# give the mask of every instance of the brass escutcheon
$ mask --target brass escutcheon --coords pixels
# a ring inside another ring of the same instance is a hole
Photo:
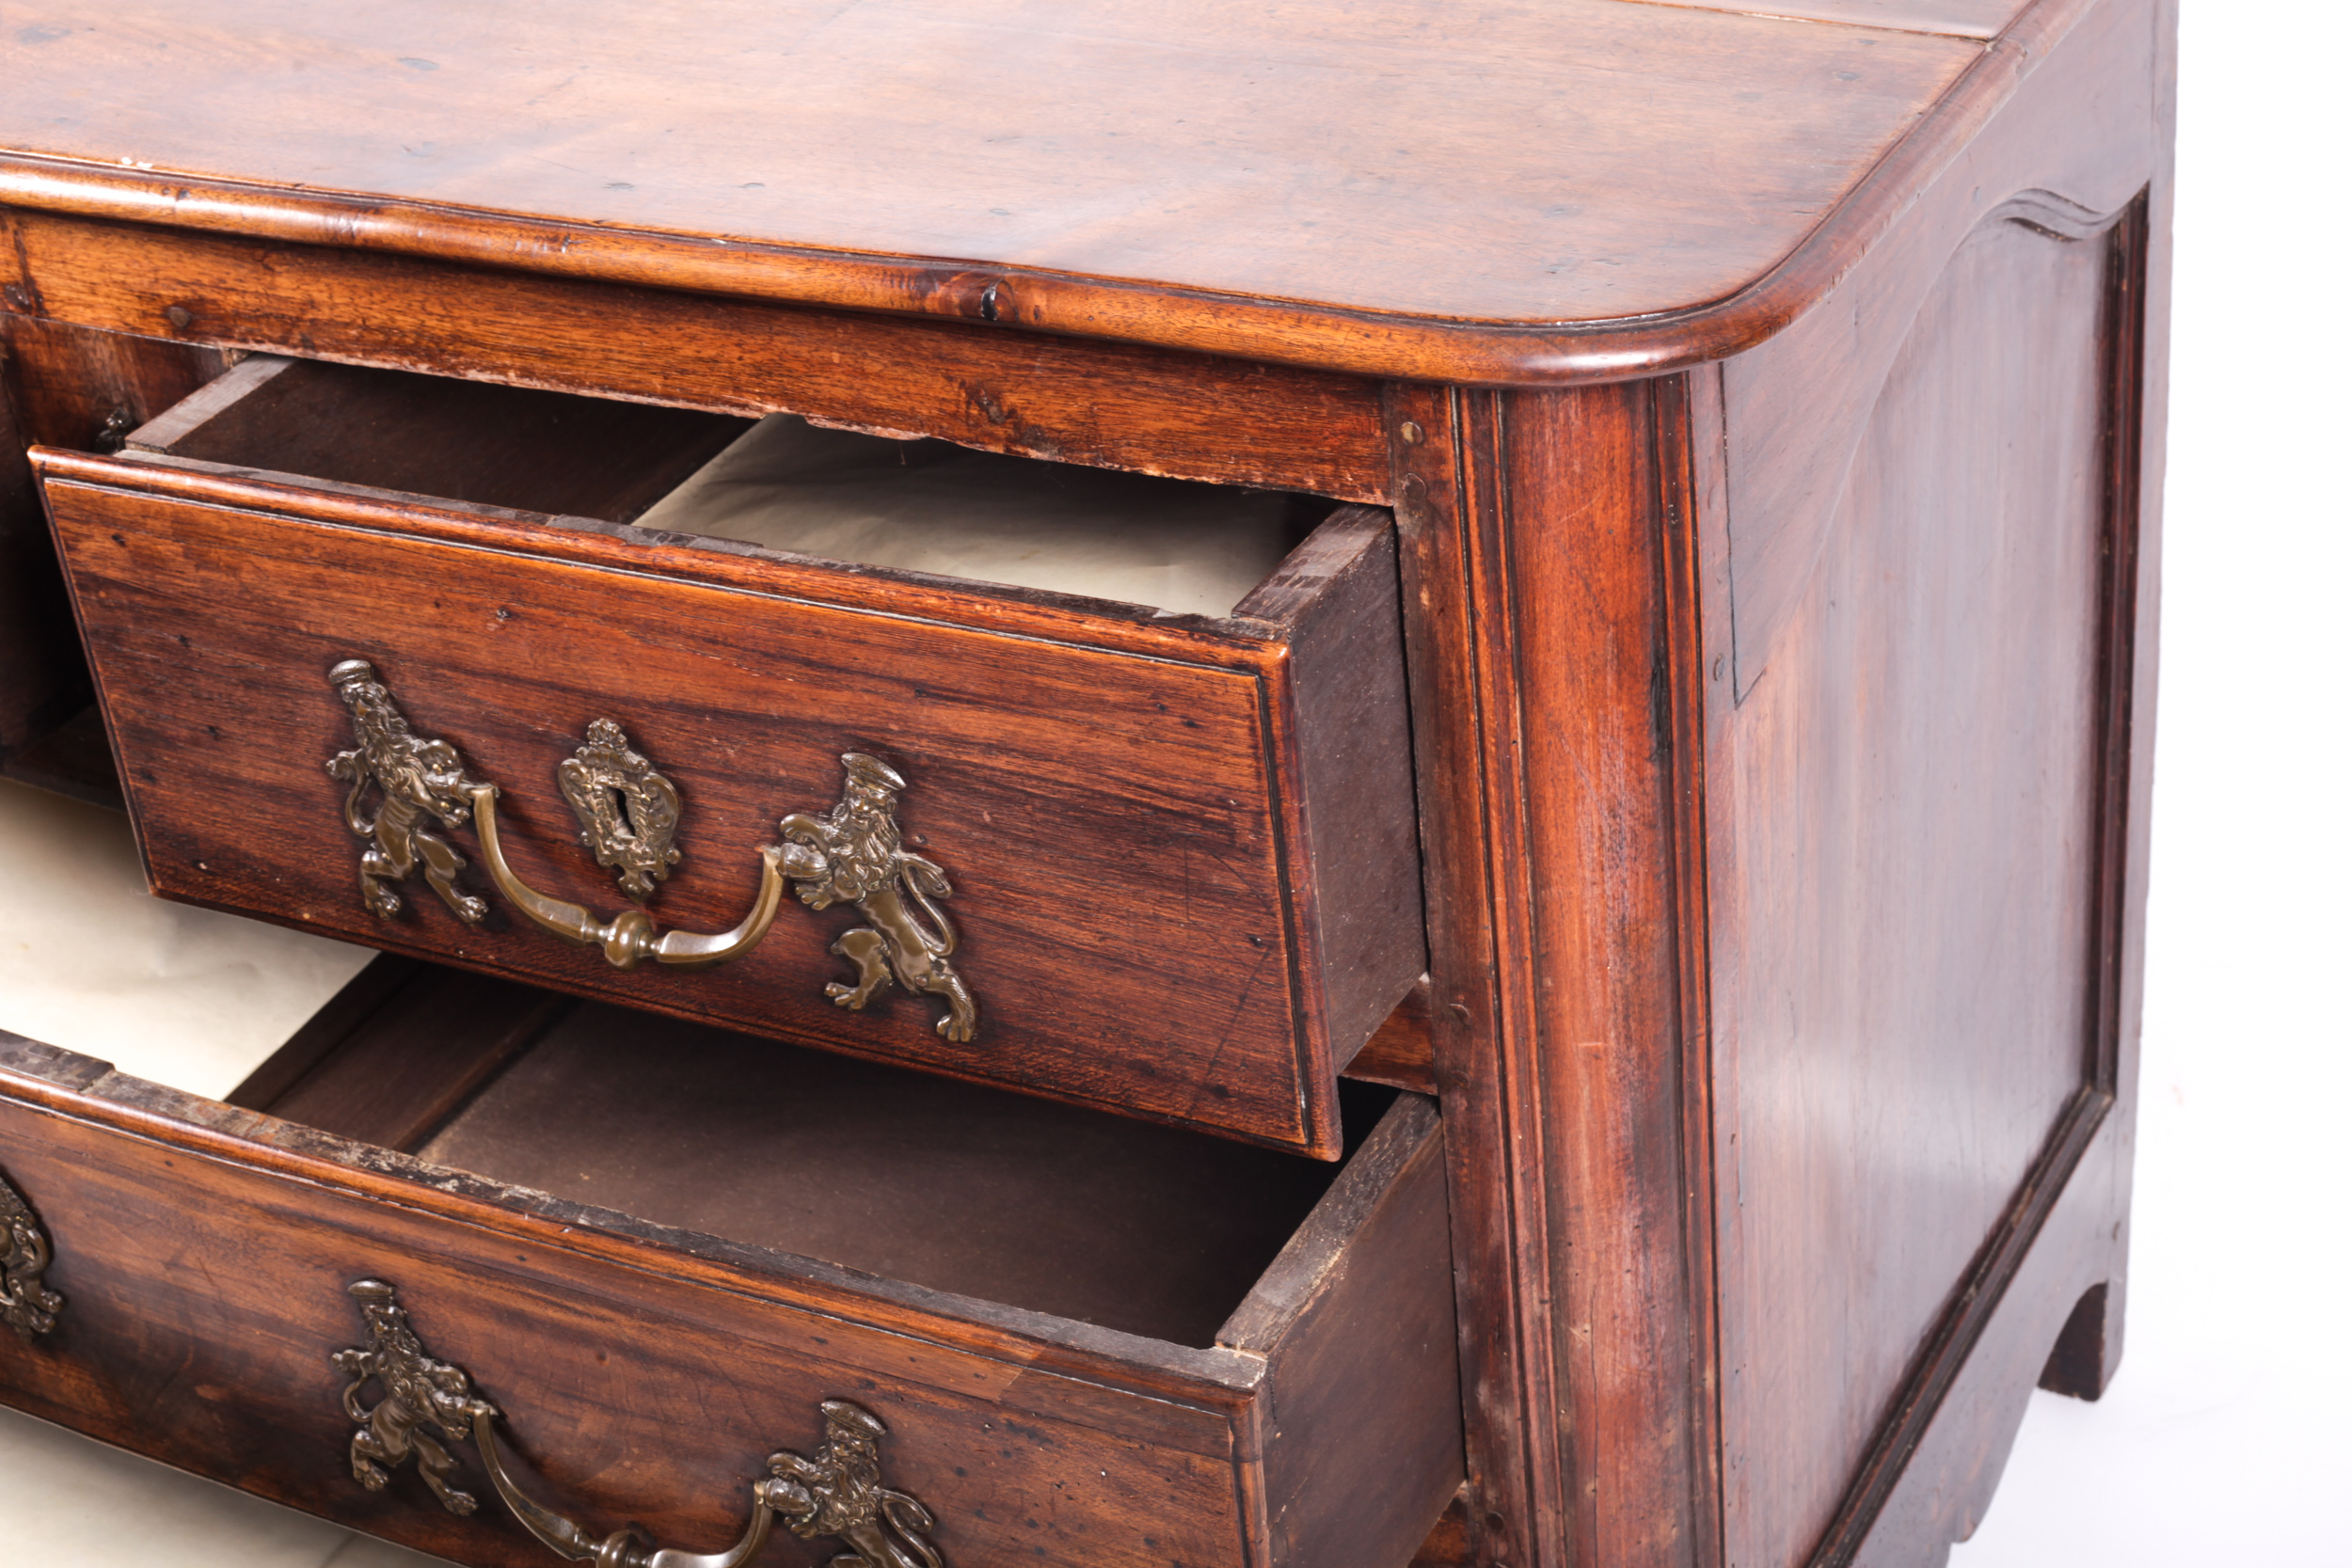
[[[698,1554],[660,1547],[626,1527],[601,1538],[522,1492],[501,1457],[496,1436],[497,1408],[476,1392],[464,1370],[428,1355],[389,1283],[365,1278],[347,1287],[368,1326],[369,1343],[335,1353],[331,1363],[349,1379],[342,1397],[345,1412],[360,1428],[350,1443],[353,1477],[371,1492],[386,1488],[392,1469],[412,1457],[428,1487],[450,1513],[469,1516],[478,1499],[449,1483],[457,1463],[450,1447],[471,1436],[495,1490],[527,1531],[563,1559],[609,1568],[739,1568],[761,1549],[778,1519],[803,1540],[832,1535],[851,1549],[832,1560],[839,1568],[945,1568],[940,1553],[929,1538],[936,1521],[915,1498],[882,1485],[879,1443],[888,1429],[869,1412],[847,1401],[824,1401],[825,1434],[813,1458],[784,1450],[768,1457],[768,1475],[753,1484],[750,1519],[736,1545],[719,1554]],[[383,1392],[376,1404],[364,1403],[365,1386],[373,1380]]]
[[[675,787],[631,747],[621,724],[601,717],[589,724],[585,742],[558,769],[559,786],[581,826],[580,843],[594,854],[599,865],[614,871],[625,895],[636,901],[646,900],[681,857],[672,843],[680,819],[680,800]]]

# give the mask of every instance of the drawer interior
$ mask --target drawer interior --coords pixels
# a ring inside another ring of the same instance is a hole
[[[532,1493],[682,1544],[733,1538],[747,1458],[799,1438],[822,1401],[849,1398],[887,1423],[889,1475],[936,1516],[948,1560],[1214,1565],[1406,1562],[1464,1475],[1440,1127],[1428,1099],[1366,1086],[1344,1095],[1346,1158],[1337,1165],[570,999],[492,975],[378,958],[275,1051],[257,1040],[228,1100],[188,1091],[207,1071],[167,1021],[132,1072],[8,1032],[23,997],[0,993],[0,1169],[53,1237],[60,1324],[34,1354],[0,1357],[0,1402],[439,1556],[496,1568],[547,1560],[534,1542],[429,1506],[409,1474],[378,1494],[355,1487],[331,1355],[358,1332],[347,1287],[363,1276],[393,1280],[434,1353],[464,1367],[505,1413]],[[44,906],[67,873],[38,875]],[[251,1013],[243,987],[215,1010]]]
[[[634,525],[676,539],[727,540],[782,553],[1149,607],[1167,613],[1229,617],[1335,506],[1327,499],[1135,474],[974,451],[945,442],[815,426],[793,415],[741,418],[383,370],[256,355],[128,437],[126,452],[517,510]]]
[[[832,1263],[858,1272],[1178,1344],[1206,1348],[1345,1166],[552,993],[453,969],[390,957],[379,958],[230,1097],[230,1103],[646,1223]],[[1350,1083],[1342,1095],[1351,1153],[1395,1096],[1393,1088]]]

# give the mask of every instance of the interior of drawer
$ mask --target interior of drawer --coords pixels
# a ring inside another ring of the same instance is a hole
[[[935,439],[904,439],[814,425],[792,415],[748,419],[375,369],[256,355],[129,436],[127,455],[219,465],[436,499],[627,524],[686,539],[722,539],[820,559],[1107,600],[1214,618],[1235,614],[1336,505],[1324,498],[1226,486],[977,451]]]
[[[18,845],[3,904],[20,911],[24,953],[0,961],[0,1027],[96,1054],[155,1083],[660,1227],[692,1231],[1178,1344],[1206,1346],[1346,1166],[585,1002],[488,976],[359,950],[247,919],[154,900],[141,887],[127,825],[118,814],[0,784],[0,840]],[[1380,1033],[1392,1084],[1427,1088],[1426,1007],[1417,992]],[[1349,1156],[1395,1094],[1392,1088],[1361,1082],[1342,1086]]]
[[[628,1217],[1170,1342],[1206,1348],[1344,1166],[549,993],[511,982],[387,956],[368,968],[228,1099],[232,1104]],[[1373,1084],[1349,1084],[1343,1096],[1351,1153],[1396,1093]]]

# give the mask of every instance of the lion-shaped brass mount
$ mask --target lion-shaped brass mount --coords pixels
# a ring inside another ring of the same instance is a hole
[[[853,904],[866,923],[840,935],[830,950],[856,966],[851,979],[826,984],[826,994],[840,1006],[858,1011],[893,982],[946,1003],[937,1032],[959,1044],[976,1037],[977,1003],[950,962],[958,934],[941,905],[953,889],[942,867],[903,847],[897,808],[907,781],[884,761],[862,752],[845,752],[843,795],[827,813],[794,813],[778,823],[782,842],[758,848],[759,882],[751,911],[735,927],[713,934],[660,930],[643,905],[682,858],[674,842],[684,810],[678,790],[609,718],[592,721],[583,744],[557,768],[558,785],[580,826],[580,842],[616,879],[632,905],[609,919],[530,887],[503,853],[497,816],[500,786],[471,778],[453,743],[416,735],[371,662],[355,658],[336,663],[327,676],[351,713],[356,744],[328,761],[329,775],[350,784],[343,815],[354,835],[370,844],[359,861],[362,904],[380,919],[397,916],[404,903],[392,887],[422,866],[428,883],[463,923],[480,925],[487,906],[455,885],[468,862],[434,827],[473,826],[485,869],[499,891],[529,923],[572,944],[598,947],[613,966],[628,970],[648,959],[670,968],[708,968],[739,957],[765,939],[780,910],[787,881],[810,911]],[[381,798],[373,816],[364,810],[371,788]]]
[[[609,1568],[739,1568],[758,1553],[778,1520],[802,1539],[836,1538],[850,1549],[833,1559],[833,1568],[945,1568],[930,1536],[936,1521],[914,1497],[882,1485],[880,1443],[888,1429],[867,1410],[841,1399],[821,1403],[826,1431],[812,1458],[786,1450],[768,1456],[767,1474],[753,1484],[749,1520],[737,1544],[719,1554],[699,1554],[660,1547],[626,1528],[600,1538],[523,1493],[501,1455],[496,1434],[497,1408],[477,1393],[464,1370],[427,1354],[389,1283],[365,1278],[347,1287],[367,1325],[369,1343],[334,1353],[331,1363],[349,1379],[342,1399],[346,1412],[359,1428],[349,1447],[354,1478],[370,1491],[383,1491],[396,1467],[412,1457],[426,1485],[446,1510],[461,1516],[475,1513],[476,1497],[450,1484],[457,1462],[450,1448],[471,1437],[493,1487],[528,1532],[562,1558]],[[370,1381],[382,1390],[373,1406],[363,1401]]]
[[[360,857],[359,879],[363,906],[381,919],[399,913],[404,902],[390,885],[405,879],[421,863],[429,884],[462,923],[478,926],[488,911],[484,900],[459,892],[454,879],[468,863],[450,842],[429,829],[432,818],[453,830],[468,821],[469,784],[453,745],[416,735],[368,661],[348,658],[331,668],[326,678],[349,709],[356,744],[326,762],[328,775],[349,783],[343,816],[353,836],[370,844]],[[372,785],[381,797],[373,816],[365,814],[365,796]]]
[[[55,1258],[50,1241],[30,1206],[11,1184],[0,1178],[0,1322],[5,1322],[26,1342],[54,1329],[64,1298],[44,1285],[43,1275]]]

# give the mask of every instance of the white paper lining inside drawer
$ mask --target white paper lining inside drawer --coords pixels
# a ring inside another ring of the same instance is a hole
[[[374,956],[366,948],[150,896],[127,817],[117,813],[0,780],[0,1028],[112,1062],[119,1070],[215,1099],[230,1092]]]
[[[639,527],[748,542],[776,550],[1152,606],[1172,612],[1223,616],[1276,568],[1293,543],[1289,498],[1284,494],[1127,474],[981,452],[933,440],[903,441],[816,427],[791,415],[769,416],[636,520]]]

